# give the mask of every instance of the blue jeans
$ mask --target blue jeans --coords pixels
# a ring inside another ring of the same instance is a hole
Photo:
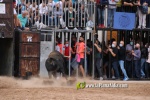
[[[126,71],[124,67],[124,61],[122,60],[120,60],[119,63],[121,69],[124,75],[124,78],[128,78]]]
[[[112,68],[114,69],[115,73],[115,77],[117,78],[121,77],[119,75],[118,66],[118,62],[117,61],[112,63]]]
[[[54,18],[55,17],[49,17],[49,25],[51,26],[56,25]]]
[[[102,9],[98,7],[97,10],[98,23],[99,24],[104,24],[104,9]]]
[[[116,8],[112,9],[108,9],[108,22],[107,20],[108,24],[107,22],[108,26],[108,27],[112,27],[113,25],[113,20],[115,11],[116,13]]]
[[[141,76],[145,76],[144,70],[145,68],[146,59],[142,58],[141,61]]]
[[[135,72],[136,77],[139,78],[140,78],[140,73],[141,69],[140,64],[140,60],[134,60]]]

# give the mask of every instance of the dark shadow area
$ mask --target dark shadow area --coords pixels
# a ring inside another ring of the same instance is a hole
[[[13,44],[13,39],[7,39],[9,38],[5,39],[7,38],[3,39],[1,37],[0,42],[0,75],[8,76],[12,76],[13,74],[14,59]]]

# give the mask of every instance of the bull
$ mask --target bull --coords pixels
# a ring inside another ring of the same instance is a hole
[[[49,78],[52,78],[52,76],[56,77],[56,73],[58,72],[62,73],[62,74],[66,79],[67,81],[67,77],[64,70],[65,68],[65,59],[63,55],[59,52],[58,51],[54,51],[50,53],[45,63],[46,68],[48,72]]]

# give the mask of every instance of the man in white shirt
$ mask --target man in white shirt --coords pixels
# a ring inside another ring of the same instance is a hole
[[[35,11],[38,7],[38,6],[34,0],[31,5],[29,7],[31,11]]]
[[[39,6],[39,13],[41,17],[41,22],[44,24],[48,25],[48,7],[46,6],[46,2],[44,0]]]

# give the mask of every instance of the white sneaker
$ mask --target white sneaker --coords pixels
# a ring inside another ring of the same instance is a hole
[[[67,30],[68,30],[68,27],[64,28]]]
[[[75,26],[74,30],[78,30]]]
[[[115,79],[115,76],[112,76],[112,79]]]
[[[103,77],[100,77],[100,80],[103,80]]]
[[[138,26],[138,28],[141,28],[141,26]]]

